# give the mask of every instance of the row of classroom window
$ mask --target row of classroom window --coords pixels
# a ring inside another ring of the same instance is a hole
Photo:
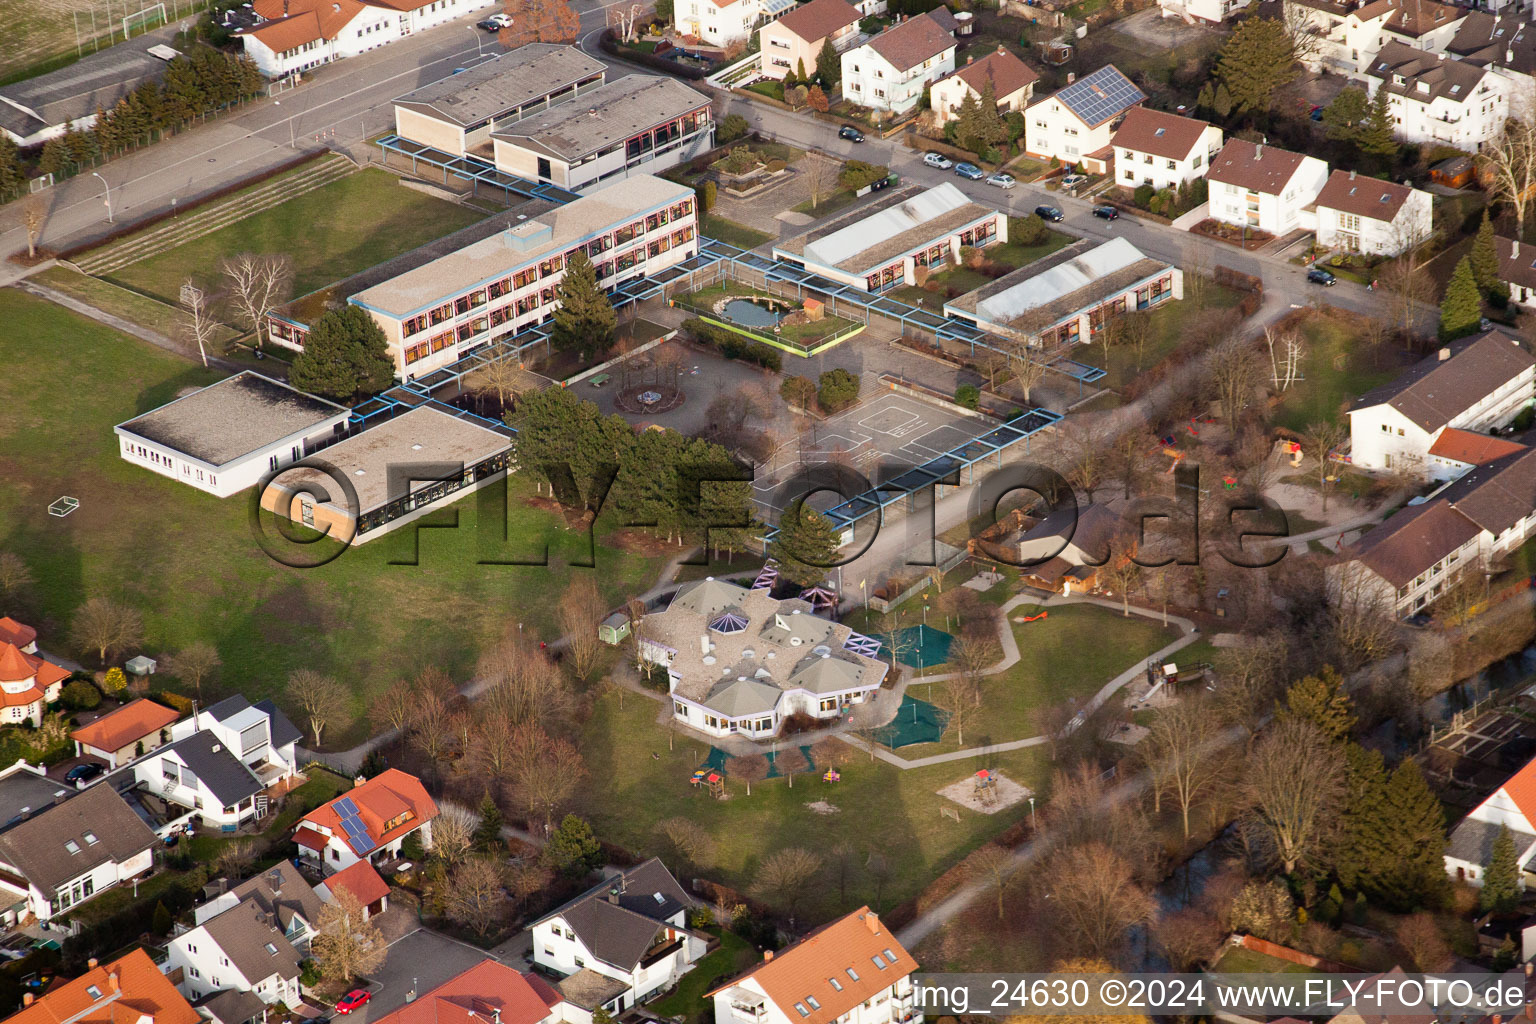
[[[487,316],[480,316],[405,347],[405,362],[410,365],[457,342],[469,341],[488,331],[557,301],[557,286],[551,285],[529,293],[516,301],[491,310]],[[616,274],[629,270],[646,260],[692,240],[694,232],[690,225],[667,237],[650,242],[648,246],[641,246],[612,260],[597,264],[595,271],[599,283]]]
[[[1041,344],[1046,346],[1076,344],[1081,340],[1080,315],[1072,315],[1068,322],[1041,333]],[[1135,291],[1136,309],[1141,310],[1162,302],[1172,294],[1172,276],[1168,275]],[[1097,335],[1110,317],[1125,314],[1129,305],[1126,295],[1122,294],[1114,299],[1099,306],[1089,312],[1090,334]]]
[[[498,298],[563,271],[576,252],[581,252],[591,258],[630,242],[643,233],[656,230],[664,225],[687,216],[692,212],[693,200],[688,199],[617,230],[593,239],[562,254],[547,258],[488,285],[446,302],[434,309],[403,321],[403,335],[407,337],[443,323]],[[678,239],[685,232],[675,232],[670,237],[651,242],[649,248],[652,257],[688,238]],[[642,248],[634,251],[645,258]],[[686,234],[691,239],[691,230]]]
[[[164,466],[168,469],[174,469],[176,465],[175,461],[169,457],[147,449],[144,446],[125,441],[124,448],[129,455],[136,455],[155,464]],[[204,472],[200,469],[195,470],[189,464],[183,463],[181,466],[182,474],[190,478],[194,473],[198,482],[203,482],[205,477]],[[215,475],[209,474],[206,479],[212,486],[217,486],[217,479]]]
[[[876,291],[904,280],[905,256],[890,265],[867,275],[866,282],[869,290]],[[959,234],[960,246],[982,246],[997,235],[997,224],[995,220],[989,220]],[[949,243],[940,243],[915,254],[913,259],[916,266],[942,265],[948,258]]]

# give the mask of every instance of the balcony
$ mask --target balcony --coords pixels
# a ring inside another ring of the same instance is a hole
[[[681,949],[686,940],[683,936],[675,939],[658,944],[644,954],[640,962],[641,969],[647,968],[661,961]]]

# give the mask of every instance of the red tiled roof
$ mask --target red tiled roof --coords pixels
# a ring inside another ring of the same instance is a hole
[[[1206,129],[1211,126],[1208,122],[1142,107],[1129,110],[1112,139],[1112,146],[1169,159],[1183,160],[1199,142]]]
[[[1515,442],[1485,434],[1448,427],[1439,436],[1429,450],[1429,454],[1443,458],[1476,465],[1481,465],[1522,450],[1523,446]]]
[[[927,14],[912,17],[881,32],[866,44],[899,71],[906,71],[956,46],[956,40],[943,27],[938,19]]]
[[[334,39],[367,6],[359,0],[254,0],[253,11],[266,21],[245,33],[254,36],[275,52],[282,53],[309,42]]]
[[[1317,197],[1316,205],[1345,212],[1369,219],[1387,222],[1393,221],[1414,190],[1410,187],[1374,178],[1360,176],[1351,171],[1334,170]]]
[[[546,983],[532,975],[526,975],[500,962],[485,960],[421,995],[414,1001],[380,1018],[375,1024],[483,1024],[487,1021],[498,1020],[503,1024],[536,1024],[550,1016],[552,1007],[560,1001],[559,995]]]
[[[147,699],[140,698],[72,732],[71,737],[81,743],[104,751],[116,751],[158,731],[176,721],[180,716],[180,712]]]
[[[367,860],[361,860],[349,867],[329,877],[323,884],[333,894],[343,888],[353,894],[362,906],[366,907],[389,895],[390,887],[373,866]]]
[[[991,83],[995,97],[1000,101],[1038,81],[1039,75],[1014,54],[1000,47],[995,51],[980,59],[967,64],[953,72],[952,76],[961,79],[978,94],[982,93],[986,84]]]
[[[1268,145],[1259,145],[1240,139],[1230,139],[1210,165],[1207,176],[1210,181],[1234,184],[1254,192],[1279,195],[1304,161],[1303,155]]]
[[[323,851],[327,844],[327,837],[313,828],[301,827],[295,832],[294,839],[297,844],[316,851]]]
[[[69,671],[42,658],[26,654],[13,644],[0,644],[0,682],[17,682],[33,678],[38,687],[47,687],[69,677]]]
[[[417,778],[396,769],[388,770],[323,805],[302,819],[300,832],[303,824],[323,826],[334,836],[351,846],[342,829],[335,805],[340,800],[350,798],[359,808],[359,816],[375,846],[381,846],[415,829],[437,816],[438,809]],[[393,827],[386,827],[403,816]]]
[[[811,0],[786,14],[775,22],[807,43],[813,44],[861,20],[858,10],[843,0]]]
[[[6,1020],[6,1024],[134,1024],[148,1016],[155,1024],[199,1024],[200,1017],[142,949],[136,949],[116,961],[95,967],[79,977],[54,988]]]
[[[0,642],[12,644],[19,648],[25,648],[35,641],[37,637],[37,632],[34,628],[19,622],[9,617],[0,617]]]
[[[1536,759],[1534,759],[1501,786],[1530,825],[1536,828]]]

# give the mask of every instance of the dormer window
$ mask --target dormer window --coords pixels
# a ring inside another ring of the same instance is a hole
[[[851,979],[856,982],[860,980],[858,975],[852,967],[846,968],[846,972]]]
[[[871,959],[875,966],[880,970],[884,970],[887,966],[879,956],[872,956]]]
[[[81,851],[79,845],[73,840],[67,840],[64,844],[66,851],[72,855],[78,854]]]
[[[793,1003],[795,1009],[802,1018],[808,1018],[811,1014],[804,1004],[800,1002]]]
[[[808,995],[805,1000],[812,1009],[820,1010],[820,1004],[814,997]]]
[[[265,948],[270,955],[277,955],[278,950],[274,943],[266,943]]]
[[[883,950],[883,954],[889,964],[894,965],[897,963],[897,958],[893,951],[888,948]]]

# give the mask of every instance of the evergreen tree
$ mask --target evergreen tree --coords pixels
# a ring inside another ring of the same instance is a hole
[[[56,137],[49,140],[44,144],[38,164],[38,169],[41,174],[48,174],[61,175],[70,166],[70,158],[67,150],[64,145],[62,138]]]
[[[816,66],[817,74],[825,88],[830,89],[840,81],[840,59],[829,36],[823,40],[823,44],[816,58]]]
[[[355,305],[348,304],[324,314],[314,325],[290,370],[289,382],[299,389],[344,402],[375,394],[389,387],[394,379],[395,365],[382,330],[366,311]]]
[[[1395,137],[1395,126],[1387,92],[1384,88],[1378,88],[1358,135],[1358,144],[1363,152],[1389,159],[1395,158],[1399,150],[1399,145]]]
[[[1228,88],[1233,106],[1239,112],[1269,112],[1278,91],[1295,77],[1295,60],[1292,42],[1283,24],[1272,18],[1251,18],[1239,23],[1221,50],[1216,71],[1218,80]]]
[[[1496,294],[1507,296],[1509,287],[1499,279],[1499,261],[1494,230],[1488,211],[1485,209],[1481,224],[1476,234],[1470,254],[1470,266],[1475,282],[1484,296],[1491,297]]]
[[[839,539],[829,519],[803,502],[784,511],[779,523],[779,532],[770,545],[769,556],[778,563],[780,576],[800,586],[812,586],[826,579],[840,547]]]
[[[169,910],[162,901],[157,901],[152,913],[150,925],[153,933],[159,936],[169,936],[174,925],[174,918]]]
[[[1510,913],[1517,908],[1520,900],[1519,873],[1516,847],[1509,829],[1502,825],[1492,845],[1489,862],[1483,866],[1483,884],[1479,894],[1479,906],[1482,911],[1500,914]]]
[[[474,844],[482,850],[489,851],[499,848],[502,842],[503,817],[494,799],[487,792],[479,807],[480,821],[474,836]]]
[[[1233,96],[1224,81],[1217,84],[1213,99],[1213,111],[1219,119],[1226,119],[1231,114],[1234,104]]]
[[[7,198],[20,192],[25,185],[25,177],[20,160],[19,150],[14,141],[5,132],[0,132],[0,199]]]
[[[558,308],[553,317],[551,341],[555,348],[565,351],[577,351],[593,356],[603,353],[611,346],[617,329],[617,317],[607,296],[599,286],[593,265],[585,254],[579,251],[572,254],[557,290]]]
[[[979,100],[974,99],[968,92],[958,112],[956,135],[962,147],[980,156],[993,147],[1005,141],[1007,137],[1007,129],[998,113],[995,92],[990,81],[984,84]]]
[[[1305,719],[1315,725],[1329,740],[1340,741],[1347,739],[1355,724],[1356,719],[1350,699],[1342,690],[1343,678],[1330,666],[1326,666],[1318,675],[1305,677],[1292,684],[1287,692],[1285,705],[1280,712],[1282,716]]]
[[[797,60],[796,73],[797,82],[806,82],[809,80],[803,56]]]
[[[1425,781],[1416,761],[1408,757],[1392,773],[1384,793],[1388,824],[1386,834],[1388,857],[1387,869],[1378,875],[1372,890],[1391,910],[1406,911],[1440,906],[1447,894],[1448,884],[1444,863],[1444,852],[1447,840],[1444,815],[1440,802]]]
[[[590,824],[572,814],[567,814],[555,830],[546,848],[546,855],[551,866],[572,879],[581,879],[602,866],[604,859],[601,846]]]
[[[1371,107],[1365,89],[1351,86],[1342,90],[1323,111],[1323,122],[1328,140],[1353,142],[1359,139],[1362,126]]]
[[[1211,81],[1207,80],[1200,89],[1196,101],[1196,111],[1208,113],[1214,109],[1214,89]]]
[[[1441,340],[1453,340],[1476,332],[1481,318],[1481,301],[1469,258],[1464,256],[1456,265],[1447,286],[1441,304],[1441,319],[1439,333]]]
[[[553,487],[563,483],[562,474],[569,468],[569,483],[577,489],[575,494],[554,493],[563,504],[592,506],[612,482],[637,438],[632,428],[619,415],[604,417],[594,403],[579,398],[568,389],[552,388],[520,397],[516,410],[506,416],[509,424],[517,427],[516,452],[519,464],[542,476]]]
[[[1343,886],[1363,893],[1367,879],[1371,877],[1378,857],[1377,847],[1380,836],[1380,809],[1388,778],[1381,754],[1351,742],[1345,749],[1346,771],[1346,795],[1342,805],[1349,809],[1342,819],[1336,843],[1332,851],[1332,867]]]

